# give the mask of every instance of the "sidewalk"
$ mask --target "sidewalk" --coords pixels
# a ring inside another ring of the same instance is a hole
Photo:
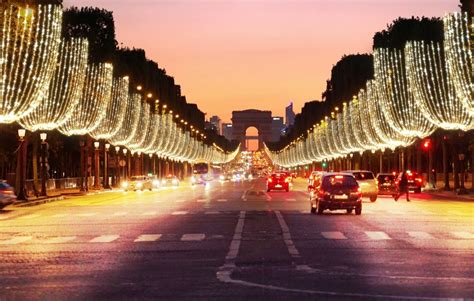
[[[85,195],[89,193],[96,193],[104,190],[97,191],[93,190],[86,192],[82,192],[78,189],[66,189],[62,190],[48,191],[48,196],[32,196],[28,197],[28,200],[24,201],[16,201],[10,206],[17,207],[27,207],[34,206],[55,201],[64,200],[66,196],[76,196]]]

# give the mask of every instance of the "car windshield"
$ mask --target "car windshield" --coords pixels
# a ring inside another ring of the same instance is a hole
[[[352,172],[353,176],[354,174],[355,179],[359,181],[360,180],[370,180],[374,179],[374,176],[372,172]]]
[[[325,189],[329,189],[337,187],[338,188],[351,188],[356,187],[358,186],[357,182],[353,176],[347,175],[330,175],[332,176],[327,176],[323,178],[322,188]]]
[[[138,181],[143,180],[146,178],[142,176],[132,176],[131,179],[133,181]]]

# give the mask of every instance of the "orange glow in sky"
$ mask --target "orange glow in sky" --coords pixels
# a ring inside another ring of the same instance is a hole
[[[218,114],[225,122],[230,120],[232,110],[253,109],[271,110],[274,116],[284,116],[284,108],[291,100],[295,109],[298,113],[305,102],[320,99],[333,65],[345,54],[371,52],[373,34],[383,29],[397,17],[426,16],[443,16],[445,12],[459,11],[458,0],[247,0],[64,0],[64,6],[97,6],[114,12],[117,38],[119,45],[145,49],[148,57],[154,60],[171,75],[181,87],[189,102],[197,103],[200,109],[207,113],[207,118]]]

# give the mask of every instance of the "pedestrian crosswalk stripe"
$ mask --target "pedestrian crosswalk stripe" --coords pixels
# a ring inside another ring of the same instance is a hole
[[[133,241],[135,242],[150,242],[158,240],[161,238],[162,234],[143,234],[139,236],[138,237],[138,238]]]
[[[114,216],[124,216],[128,214],[128,212],[117,212],[112,215]]]
[[[145,212],[141,214],[144,216],[152,216],[157,214],[157,212],[155,211],[148,211],[150,212]]]
[[[286,201],[293,202],[297,201],[296,200],[295,198],[289,198],[287,199],[286,200]]]
[[[197,199],[196,202],[200,203],[204,203],[208,201],[205,199]]]
[[[218,199],[217,202],[227,202],[227,199]]]
[[[185,211],[176,211],[171,213],[173,214],[171,215],[185,215],[189,212]]]
[[[198,234],[183,234],[181,238],[181,241],[200,241],[204,239],[205,238],[205,234],[201,233],[196,233]]]
[[[62,237],[55,237],[50,239],[46,241],[46,243],[51,244],[55,244],[64,243],[72,241],[76,239],[76,236],[64,236]]]
[[[30,219],[42,216],[39,214],[30,214],[32,215],[28,215],[20,217],[22,219]]]
[[[365,231],[366,234],[370,239],[375,240],[388,240],[392,239],[384,232],[378,231]]]
[[[453,235],[458,238],[465,239],[474,239],[474,234],[470,232],[462,231],[455,231],[457,232],[452,232]]]
[[[91,240],[90,241],[90,242],[95,243],[106,243],[114,241],[118,239],[119,237],[119,235],[102,235],[97,237],[96,237]]]
[[[187,200],[176,200],[177,203],[182,203],[186,201]]]
[[[409,231],[408,234],[410,237],[420,239],[433,239],[433,236],[430,234],[426,232],[418,231]]]
[[[30,236],[20,236],[18,237],[14,237],[8,240],[2,241],[1,240],[0,244],[5,245],[12,245],[17,244],[31,240],[33,238]]]
[[[343,239],[347,239],[347,237],[341,232],[335,231],[331,231],[329,232],[321,232],[321,234],[324,238],[329,239],[339,240]]]
[[[89,212],[91,213],[84,213],[76,214],[76,216],[81,217],[91,217],[97,215],[97,213],[93,212]]]

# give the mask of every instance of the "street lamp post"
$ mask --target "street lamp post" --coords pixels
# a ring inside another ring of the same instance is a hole
[[[104,161],[104,189],[110,189],[109,179],[108,174],[108,153],[110,148],[110,144],[108,143],[105,144]]]
[[[115,148],[116,153],[115,168],[115,184],[117,187],[120,181],[120,148],[121,147],[117,146]]]
[[[47,196],[47,189],[46,185],[47,177],[47,168],[46,163],[47,165],[46,151],[47,143],[46,145],[47,133],[40,133],[41,145],[41,191],[40,195],[43,196]]]
[[[95,141],[94,144],[95,149],[94,152],[94,158],[95,156],[94,165],[94,188],[96,189],[100,189],[100,179],[99,181],[100,173],[99,151],[100,143],[97,141]]]
[[[16,190],[17,200],[27,201],[27,196],[25,184],[26,172],[26,143],[27,143],[25,138],[26,134],[26,129],[18,129],[19,144],[20,142],[19,148],[17,152],[17,165],[16,182],[15,186]]]
[[[123,150],[124,158],[125,163],[126,161],[126,166],[124,166],[123,171],[123,178],[126,179],[127,179],[127,170],[129,162],[127,162],[127,151],[128,151],[125,147]]]

